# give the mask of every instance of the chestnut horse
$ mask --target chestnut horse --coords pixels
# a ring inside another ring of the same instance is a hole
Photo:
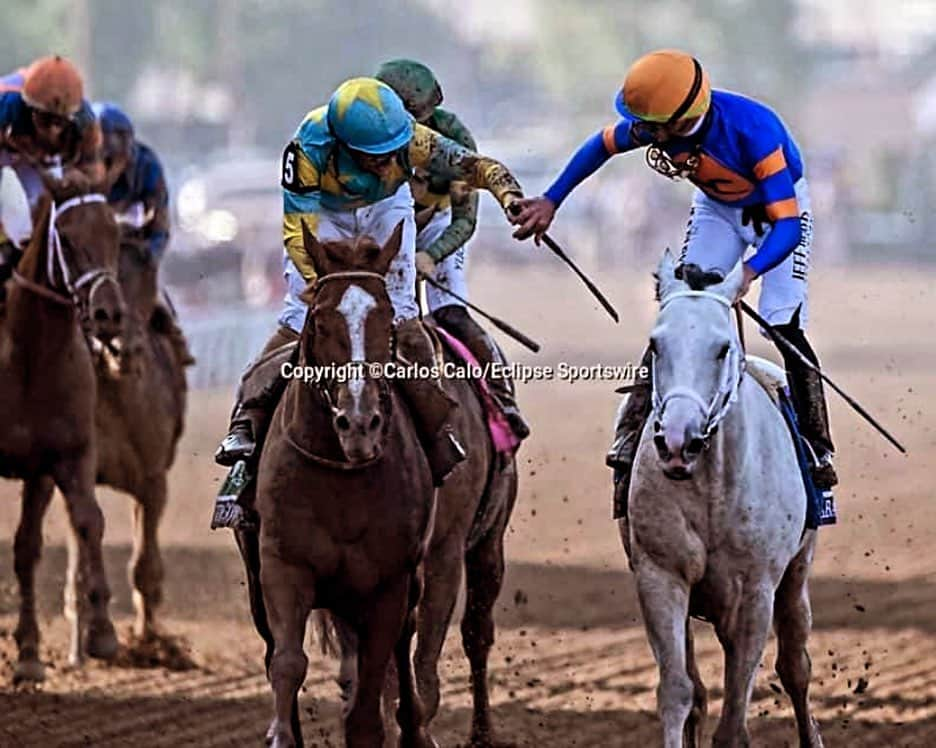
[[[434,744],[426,729],[410,658],[415,612],[420,593],[420,566],[433,524],[434,492],[428,464],[409,413],[389,380],[370,369],[392,362],[393,309],[383,278],[399,249],[403,224],[399,225],[383,249],[369,239],[322,243],[304,231],[307,250],[322,275],[303,295],[311,307],[299,343],[299,366],[357,365],[357,373],[347,378],[336,373],[317,384],[291,379],[275,411],[259,462],[256,489],[260,522],[259,557],[246,553],[255,621],[268,643],[268,672],[274,696],[275,717],[266,737],[277,748],[302,744],[297,697],[309,663],[302,647],[308,616],[313,609],[326,609],[352,631],[359,642],[357,689],[345,719],[346,745],[355,748],[382,746],[384,735],[380,704],[385,675],[392,655],[399,673],[401,745],[416,748],[431,748]],[[238,536],[244,550],[244,532]]]
[[[66,587],[66,614],[73,622],[69,661],[79,663],[83,654],[106,659],[116,655],[117,641],[108,610],[110,594],[102,560],[103,516],[94,495],[97,460],[94,424],[97,391],[92,350],[111,344],[122,328],[124,308],[117,280],[118,227],[102,193],[72,194],[49,180],[50,195],[40,199],[35,231],[11,283],[0,321],[0,407],[5,425],[0,431],[0,475],[23,479],[22,512],[14,543],[14,562],[21,602],[15,636],[19,651],[15,679],[40,681],[45,673],[39,658],[39,630],[36,616],[35,569],[42,546],[42,520],[57,485],[64,496],[72,531],[70,542],[74,549],[68,575],[73,582]]]

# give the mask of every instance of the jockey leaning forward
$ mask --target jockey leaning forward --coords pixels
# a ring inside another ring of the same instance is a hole
[[[36,169],[47,169],[54,177],[82,184],[96,184],[104,178],[104,168],[100,156],[101,134],[90,105],[83,97],[83,79],[71,62],[59,56],[38,58],[26,68],[0,78],[0,166],[12,166],[28,199],[29,209],[34,211],[45,188]],[[31,229],[31,222],[27,216],[16,226],[0,227],[0,295],[4,283],[12,274]]]
[[[285,149],[282,162],[282,184],[284,192],[284,265],[288,288],[278,328],[263,350],[268,352],[298,338],[308,309],[299,296],[318,273],[303,245],[303,225],[323,242],[366,235],[384,244],[398,224],[403,221],[402,245],[387,274],[387,288],[394,307],[397,349],[402,358],[431,369],[435,362],[434,346],[420,323],[416,287],[414,202],[408,181],[415,167],[439,178],[464,181],[469,187],[489,190],[506,211],[523,195],[520,186],[503,164],[467,149],[414,121],[398,95],[389,86],[373,78],[355,78],[340,85],[327,104],[308,113]],[[437,379],[400,379],[402,391],[412,409],[419,435],[437,485],[465,455],[448,422],[452,405]],[[250,388],[265,392],[267,396],[236,404],[229,433],[221,443],[215,460],[227,466],[252,457],[284,384],[277,371],[269,381]]]
[[[614,103],[621,119],[588,138],[544,195],[520,201],[522,208],[510,221],[519,225],[515,238],[539,237],[549,228],[558,207],[574,188],[615,154],[645,147],[647,164],[671,179],[688,178],[696,187],[680,261],[683,279],[700,286],[725,276],[752,245],[755,250],[744,262],[742,297],[756,278],[763,277],[759,303],[760,315],[815,364],[819,361],[804,334],[808,316],[808,269],[813,230],[808,190],[800,150],[780,117],[764,104],[732,92],[711,89],[708,76],[696,59],[679,50],[660,50],[641,57],[631,67]],[[782,351],[800,427],[814,453],[814,481],[818,489],[829,489],[838,482],[832,465],[833,447],[821,377],[788,351]],[[633,460],[651,404],[650,382],[643,379],[618,411],[614,440],[606,461],[615,471],[615,507],[617,517],[624,511]],[[642,361],[649,367],[649,350]]]
[[[184,337],[175,320],[175,315],[167,300],[158,293],[157,277],[158,267],[170,239],[170,215],[169,196],[163,168],[155,152],[136,138],[133,124],[129,117],[117,104],[110,102],[95,102],[93,109],[97,117],[103,138],[102,157],[106,172],[105,182],[110,186],[107,197],[121,228],[121,283],[129,304],[148,322],[168,336],[182,365],[191,365],[195,362],[189,351]]]
[[[432,278],[465,300],[468,296],[466,273],[468,242],[476,230],[478,211],[478,194],[461,182],[423,168],[415,168],[410,183],[417,211],[433,211],[427,224],[418,231],[416,238],[416,268],[421,274]],[[432,71],[424,64],[409,59],[395,59],[382,64],[374,77],[392,87],[417,122],[473,151],[478,149],[469,130],[455,114],[440,107],[443,99],[442,89]],[[489,368],[495,364],[505,365],[506,361],[496,341],[471,317],[465,304],[439,288],[427,284],[426,297],[429,310],[436,322],[461,340],[484,367]],[[515,434],[521,439],[529,435],[529,429],[516,404],[513,384],[508,377],[492,377],[487,378],[493,395]]]

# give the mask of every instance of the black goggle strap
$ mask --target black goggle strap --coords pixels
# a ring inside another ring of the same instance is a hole
[[[672,125],[683,117],[693,103],[701,88],[703,80],[703,73],[702,68],[697,59],[693,58],[694,70],[694,79],[692,84],[686,97],[677,109],[673,113],[666,123],[668,125]]]

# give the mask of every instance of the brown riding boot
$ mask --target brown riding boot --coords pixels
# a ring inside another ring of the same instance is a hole
[[[448,305],[434,311],[433,316],[439,325],[466,345],[482,366],[491,367],[497,365],[502,368],[507,368],[507,362],[500,348],[494,339],[471,317],[466,308],[458,305]],[[491,376],[486,379],[491,393],[507,420],[514,434],[521,440],[529,436],[531,430],[523,417],[516,402],[514,385],[510,378],[505,376]]]
[[[229,431],[220,444],[215,454],[215,461],[220,465],[231,467],[241,460],[251,460],[266,431],[275,406],[287,384],[280,374],[281,358],[293,356],[294,348],[286,348],[299,339],[299,334],[288,328],[279,327],[267,342],[257,359],[249,365],[242,377],[230,423]]]
[[[455,404],[445,392],[438,377],[415,378],[405,377],[398,380],[400,390],[408,405],[421,443],[426,453],[435,485],[440,486],[454,467],[465,459],[466,454],[448,421]],[[396,354],[407,364],[413,364],[428,368],[438,367],[433,343],[419,319],[414,318],[399,323],[396,329]]]
[[[630,394],[620,405],[616,416],[614,440],[606,456],[606,464],[614,469],[614,495],[613,518],[627,521],[627,502],[632,468],[645,422],[651,411],[651,386],[650,373],[652,357],[648,348],[641,359]],[[644,369],[648,372],[644,377],[639,373]]]

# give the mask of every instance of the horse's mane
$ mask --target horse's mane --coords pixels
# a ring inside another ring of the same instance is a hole
[[[33,231],[28,244],[24,251],[22,259],[19,264],[19,269],[23,276],[31,280],[36,280],[40,251],[47,237],[52,203],[52,197],[44,193],[40,198],[35,220],[33,224]]]
[[[705,290],[709,286],[717,285],[726,280],[721,273],[714,271],[705,271],[699,265],[692,263],[678,265],[675,271],[675,277],[688,285],[690,290],[697,291]],[[655,300],[660,302],[660,278],[658,272],[654,272],[653,276],[655,283]]]

